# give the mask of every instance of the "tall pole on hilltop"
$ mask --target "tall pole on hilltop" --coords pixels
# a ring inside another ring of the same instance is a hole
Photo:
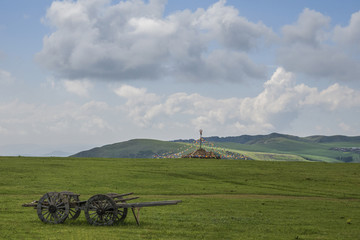
[[[202,147],[202,136],[203,130],[201,129],[199,130],[200,134],[200,150]]]

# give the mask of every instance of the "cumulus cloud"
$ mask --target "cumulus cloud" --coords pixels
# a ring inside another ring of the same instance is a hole
[[[8,84],[14,81],[14,79],[11,73],[4,70],[0,69],[0,84]]]
[[[296,23],[292,25],[285,25],[282,30],[284,37],[284,42],[291,44],[296,44],[300,43],[312,46],[319,46],[323,41],[327,39],[327,34],[326,30],[329,26],[330,22],[330,18],[318,12],[306,8],[300,15]]]
[[[349,47],[354,48],[358,50],[360,50],[360,45],[359,47],[360,39],[360,10],[352,15],[348,26],[342,27],[338,25],[335,27],[334,32],[334,37],[335,41],[345,45],[345,47]]]
[[[147,93],[147,90],[144,88],[136,88],[128,85],[124,85],[114,91],[119,96],[123,97],[127,99],[126,105],[122,107],[125,111],[129,113],[129,115],[133,121],[143,127],[148,125],[150,119],[155,115],[158,108],[157,103],[161,99],[156,94],[152,93]]]
[[[73,93],[80,96],[87,96],[89,95],[89,91],[92,87],[93,89],[93,84],[87,80],[73,80],[75,81],[67,80],[63,80],[63,84],[67,92]]]
[[[167,0],[131,0],[116,2],[108,0],[54,1],[42,21],[51,26],[54,31],[43,38],[43,47],[36,57],[39,62],[54,73],[58,77],[70,80],[85,79],[101,79],[119,81],[138,79],[146,80],[167,79],[175,79],[183,81],[225,81],[238,82],[255,79],[265,79],[267,67],[255,61],[252,57],[254,50],[265,50],[264,46],[276,47],[278,64],[295,73],[304,73],[313,77],[338,81],[357,80],[360,73],[360,61],[358,57],[360,36],[360,12],[353,13],[347,26],[331,26],[331,18],[319,12],[305,8],[295,23],[282,26],[282,36],[278,36],[267,26],[261,22],[254,23],[240,15],[237,9],[226,4],[226,0],[220,0],[206,9],[199,8],[195,11],[186,10],[174,12],[165,17],[164,12]],[[277,46],[272,44],[278,42]]]
[[[278,62],[290,71],[303,73],[320,78],[326,78],[337,81],[348,80],[358,80],[360,73],[360,61],[356,54],[347,50],[358,48],[360,36],[358,28],[360,18],[358,13],[353,14],[349,26],[345,27],[336,26],[335,28],[330,28],[330,23],[331,19],[319,12],[313,10],[305,9],[300,15],[297,22],[291,25],[285,25],[282,29],[282,43],[278,51]],[[352,44],[351,47],[347,44]]]
[[[173,131],[173,137],[184,136],[200,128],[206,129],[207,134],[227,135],[255,134],[284,131],[288,132],[296,124],[308,123],[309,133],[314,134],[318,130],[324,132],[325,127],[330,135],[339,132],[358,133],[359,125],[358,120],[353,116],[359,113],[360,105],[360,91],[335,83],[323,89],[296,83],[296,75],[282,68],[278,68],[269,80],[265,82],[261,91],[255,97],[241,97],[221,98],[207,97],[196,93],[190,94],[183,92],[178,92],[167,95],[160,95],[149,91],[145,88],[140,88],[125,84],[111,90],[120,98],[117,104],[100,101],[89,101],[81,104],[70,102],[52,105],[50,103],[36,104],[17,100],[0,103],[0,136],[8,142],[18,142],[20,138],[25,142],[29,142],[33,139],[56,142],[66,140],[72,142],[99,142],[124,139],[139,136],[144,136],[146,131],[148,137],[156,138],[162,133],[166,132],[167,137],[169,131]],[[322,117],[321,122],[317,117]]]
[[[226,2],[227,1],[221,0],[208,8],[206,11],[202,10],[198,10],[198,16],[197,22],[201,29],[206,29],[210,38],[215,39],[225,47],[235,50],[243,50],[247,51],[257,47],[260,40],[261,41],[265,41],[274,40],[276,37],[272,30],[262,23],[252,23],[245,18],[239,15],[239,13],[237,9],[231,6],[224,7]]]
[[[55,30],[49,35],[44,37],[42,50],[37,55],[37,60],[50,70],[64,78],[73,79],[106,79],[119,80],[172,78],[191,81],[242,81],[248,79],[264,78],[266,73],[264,66],[253,61],[248,54],[250,50],[261,47],[265,43],[273,40],[275,36],[271,29],[261,23],[253,23],[240,16],[236,9],[226,5],[226,1],[221,0],[207,9],[199,9],[194,12],[187,10],[179,11],[164,17],[164,10],[166,1],[154,0],[147,2],[140,0],[121,1],[117,3],[107,0],[95,0],[89,1],[80,0],[76,1],[55,1],[48,10],[43,22],[52,26]]]
[[[280,131],[289,127],[303,110],[315,108],[324,112],[332,112],[355,109],[360,107],[360,92],[338,84],[334,84],[323,90],[301,84],[296,85],[295,74],[285,71],[284,68],[278,68],[267,82],[265,82],[263,91],[253,98],[239,98],[217,99],[206,97],[196,94],[177,93],[167,96],[158,96],[152,93],[148,93],[146,89],[139,89],[128,85],[124,85],[115,90],[116,94],[126,99],[127,113],[130,118],[135,120],[135,123],[142,127],[152,127],[156,124],[163,123],[178,125],[184,124],[196,128],[202,127],[210,129],[216,129],[222,132],[230,132],[235,129],[243,133],[254,133],[274,131]]]
[[[92,137],[113,131],[113,126],[109,122],[108,114],[115,110],[110,110],[108,104],[104,102],[91,101],[81,105],[69,102],[57,105],[36,104],[28,103],[19,100],[15,100],[10,102],[0,104],[0,114],[2,117],[0,120],[0,132],[2,136],[7,138],[9,142],[18,139],[19,136],[22,136],[22,141],[30,141],[35,138],[40,142],[42,138],[49,140],[49,136],[61,136],[61,139],[68,138],[69,143],[78,137]]]
[[[348,87],[339,85],[340,84],[336,83],[319,92],[317,91],[311,91],[305,100],[303,104],[314,105],[320,105],[332,111],[340,108],[345,109],[357,108],[360,104],[360,98],[359,91],[357,91]]]

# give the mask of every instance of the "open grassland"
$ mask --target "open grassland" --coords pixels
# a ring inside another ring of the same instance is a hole
[[[360,164],[256,161],[186,159],[107,159],[85,158],[44,158],[0,157],[0,191],[1,199],[0,238],[5,239],[360,239]],[[119,226],[99,227],[88,225],[83,212],[77,220],[57,225],[44,224],[38,218],[34,209],[21,207],[22,204],[37,200],[46,192],[67,190],[82,194],[79,199],[86,200],[91,196],[98,193],[117,192],[121,193],[134,192],[142,198],[134,201],[148,201],[180,199],[184,202],[175,206],[144,208],[140,211],[141,226],[137,226],[133,216],[129,213],[125,223]]]

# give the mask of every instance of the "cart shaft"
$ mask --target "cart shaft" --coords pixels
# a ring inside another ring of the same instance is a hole
[[[158,201],[150,202],[132,203],[117,203],[117,206],[121,208],[134,208],[149,207],[158,206],[171,205],[175,205],[178,203],[183,202],[180,200],[169,200],[167,201]]]

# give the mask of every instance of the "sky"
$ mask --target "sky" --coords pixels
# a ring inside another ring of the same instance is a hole
[[[331,1],[325,0],[279,0],[275,1],[209,0],[135,0],[119,1],[105,0],[51,1],[4,0],[0,2],[0,155],[42,155],[62,151],[68,154],[107,144],[141,138],[168,140],[197,138],[199,129],[204,129],[203,136],[231,136],[267,134],[274,132],[299,136],[324,135],[338,135],[359,136],[360,130],[360,0]]]

